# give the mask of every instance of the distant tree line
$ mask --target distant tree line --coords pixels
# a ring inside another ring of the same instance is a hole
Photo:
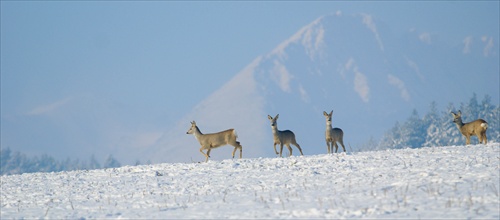
[[[432,102],[427,113],[422,118],[415,109],[405,122],[396,122],[392,129],[386,132],[382,138],[378,143],[372,139],[363,148],[382,149],[415,148],[435,146],[442,146],[465,145],[465,139],[452,121],[453,119],[451,112],[456,112],[461,109],[462,114],[462,118],[465,123],[481,118],[487,121],[488,127],[486,134],[489,142],[499,142],[500,138],[500,108],[491,103],[491,97],[486,95],[480,103],[475,92],[467,104],[461,103],[457,109],[453,103],[449,103],[443,111],[439,111],[436,102]],[[478,139],[474,136],[471,140],[471,144],[479,144]]]
[[[121,166],[120,162],[111,155],[109,155],[102,165],[97,161],[94,155],[91,156],[89,162],[78,160],[80,159],[70,160],[69,158],[65,160],[59,161],[46,154],[39,156],[29,157],[22,153],[17,151],[13,151],[9,148],[0,150],[0,175],[20,174],[24,173],[43,172],[53,172],[77,170],[84,170],[106,168],[112,168]]]

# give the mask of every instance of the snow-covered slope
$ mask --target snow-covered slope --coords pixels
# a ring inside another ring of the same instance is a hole
[[[500,143],[483,145],[438,147],[353,153],[349,154],[319,155],[282,158],[251,158],[216,161],[212,160],[207,163],[167,163],[155,165],[129,166],[112,169],[50,173],[39,173],[5,176],[1,176],[1,202],[0,213],[2,219],[37,218],[60,219],[125,218],[160,219],[201,218],[217,219],[230,218],[376,218],[500,218],[500,164]]]

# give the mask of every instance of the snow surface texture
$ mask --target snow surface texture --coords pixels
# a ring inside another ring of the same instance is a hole
[[[1,219],[26,218],[72,219],[113,218],[208,218],[212,219],[231,218],[443,218],[500,218],[499,201],[499,178],[500,143],[491,143],[487,145],[457,146],[363,152],[348,154],[320,155],[283,158],[256,158],[213,161],[206,163],[181,163],[134,166],[98,170],[51,173],[39,173],[5,176],[1,177]]]

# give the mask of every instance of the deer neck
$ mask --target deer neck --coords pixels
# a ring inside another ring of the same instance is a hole
[[[327,122],[326,125],[326,130],[333,130],[332,123],[331,122]]]
[[[461,119],[460,119],[455,122],[455,123],[458,128],[459,129],[460,129],[466,124],[463,123]]]
[[[279,131],[277,127],[277,125],[273,126],[272,127],[272,131],[274,135],[278,135],[277,134]]]
[[[199,139],[199,137],[203,136],[203,134],[199,129],[197,126],[195,127],[194,136],[197,138],[195,139]]]

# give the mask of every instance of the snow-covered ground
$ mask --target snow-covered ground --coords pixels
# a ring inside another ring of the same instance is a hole
[[[363,152],[350,154],[318,155],[283,158],[249,158],[198,163],[183,163],[131,166],[109,169],[52,173],[39,173],[5,176],[1,176],[1,219],[38,218],[60,219],[65,218],[79,219],[106,218],[163,218],[208,218],[212,219],[231,218],[423,218],[500,218],[499,184],[500,180],[500,144],[492,143],[487,145],[457,146]],[[211,154],[218,154],[216,149]]]

